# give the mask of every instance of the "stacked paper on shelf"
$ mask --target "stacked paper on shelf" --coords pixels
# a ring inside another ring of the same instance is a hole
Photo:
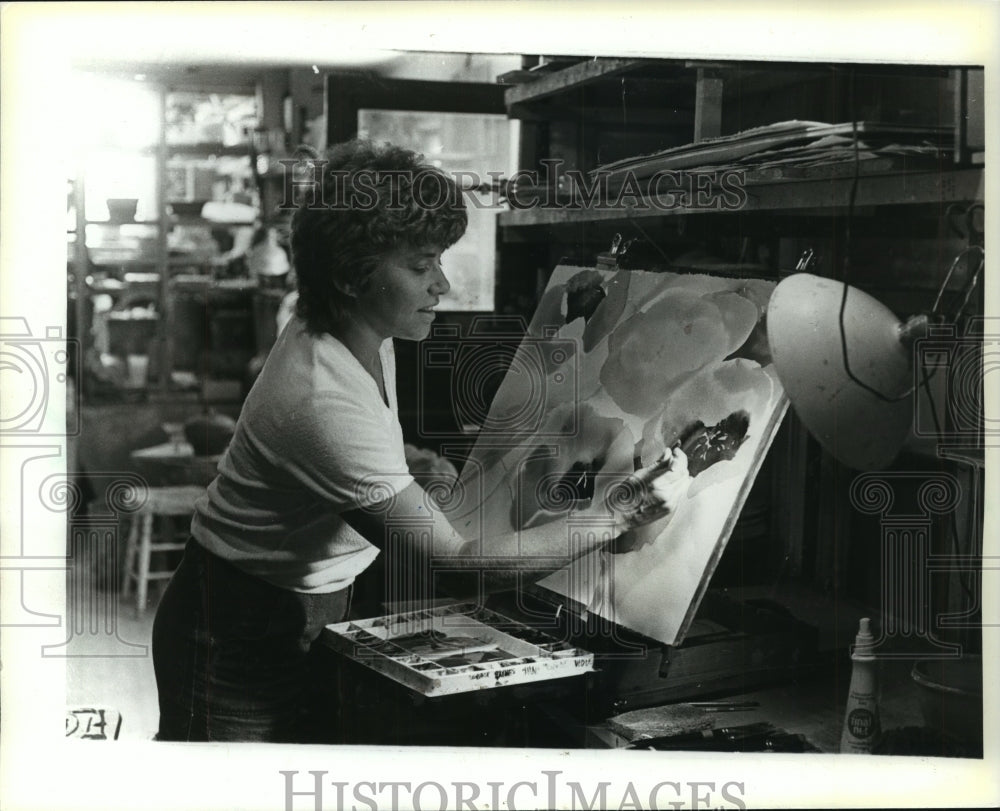
[[[612,187],[620,185],[629,174],[638,179],[648,178],[659,172],[690,170],[758,169],[781,166],[807,167],[832,164],[855,159],[854,135],[856,126],[849,122],[836,124],[795,120],[781,122],[729,135],[666,149],[656,153],[628,158],[598,167],[592,175],[606,174]],[[857,157],[862,160],[886,156],[927,157],[936,158],[952,147],[952,129],[947,127],[857,122],[856,129],[858,138]]]

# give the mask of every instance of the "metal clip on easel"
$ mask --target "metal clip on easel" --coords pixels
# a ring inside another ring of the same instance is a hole
[[[618,269],[620,260],[624,256],[635,239],[631,239],[623,242],[623,238],[620,233],[616,233],[613,238],[610,248],[607,252],[599,253],[597,257],[597,269],[602,270],[614,270]]]
[[[811,248],[807,248],[802,253],[796,265],[795,270],[796,273],[807,273],[811,271],[816,262],[815,251]]]

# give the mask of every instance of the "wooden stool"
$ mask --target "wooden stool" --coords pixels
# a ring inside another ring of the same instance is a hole
[[[168,579],[173,573],[173,568],[151,570],[152,552],[182,550],[186,547],[186,533],[183,541],[178,541],[173,519],[179,517],[190,520],[196,500],[206,492],[203,486],[149,487],[147,502],[132,516],[127,542],[122,589],[123,597],[129,597],[133,580],[136,586],[136,606],[138,615],[142,615],[146,606],[149,580]],[[160,531],[154,541],[154,524],[158,524]]]

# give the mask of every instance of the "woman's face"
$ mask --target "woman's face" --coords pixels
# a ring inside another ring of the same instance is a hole
[[[442,250],[439,246],[407,247],[394,249],[385,255],[377,268],[368,279],[367,287],[357,297],[359,315],[383,338],[392,337],[419,341],[426,337],[435,318],[433,309],[450,289],[450,285],[442,270],[440,262]]]

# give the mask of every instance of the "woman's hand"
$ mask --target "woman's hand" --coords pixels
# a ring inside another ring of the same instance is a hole
[[[539,578],[568,565],[579,556],[608,549],[604,528],[613,521],[612,530],[620,542],[643,543],[643,532],[656,533],[659,526],[653,523],[670,515],[679,506],[690,481],[685,454],[677,447],[652,466],[608,481],[609,485],[585,511],[599,525],[601,532],[572,532],[564,521],[484,537],[477,532],[482,517],[474,513],[462,520],[468,537],[463,536],[416,481],[379,503],[344,512],[341,517],[372,544],[386,551],[387,566],[414,566],[414,560],[426,559],[435,585],[460,597],[480,599],[479,588],[491,592],[517,587],[524,576]],[[424,576],[414,570],[407,577]]]
[[[649,533],[636,531],[673,514],[686,494],[692,478],[688,473],[687,458],[679,446],[675,446],[654,464],[635,472],[610,493],[607,500],[621,528],[621,533],[611,546],[612,551],[618,553],[637,548],[650,540]]]

